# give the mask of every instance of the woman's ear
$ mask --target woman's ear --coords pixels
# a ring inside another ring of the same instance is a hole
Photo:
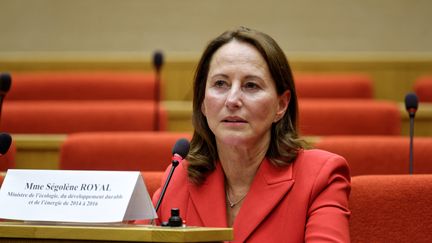
[[[291,95],[290,91],[288,90],[286,90],[283,94],[278,97],[278,108],[275,116],[274,123],[278,122],[284,115],[288,107],[290,101]]]

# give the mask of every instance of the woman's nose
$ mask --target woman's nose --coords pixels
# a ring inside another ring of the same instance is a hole
[[[231,109],[241,107],[242,104],[241,97],[242,96],[241,89],[239,86],[235,85],[233,85],[229,91],[226,98],[226,106]]]

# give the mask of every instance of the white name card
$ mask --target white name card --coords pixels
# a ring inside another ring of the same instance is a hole
[[[8,170],[0,191],[0,218],[16,220],[35,221],[69,222],[82,223],[108,223],[121,222],[126,220],[147,219],[155,219],[157,215],[145,186],[140,172],[110,171],[83,171],[61,170]]]

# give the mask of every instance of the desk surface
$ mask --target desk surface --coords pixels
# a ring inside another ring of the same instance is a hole
[[[176,228],[168,227],[162,227],[146,225],[137,225],[123,224],[94,226],[72,225],[56,224],[58,225],[31,224],[27,224],[19,222],[0,222],[0,242],[53,242],[51,240],[72,242],[87,241],[95,241],[99,242],[108,241],[137,242],[219,242],[233,239],[233,233],[232,228],[185,227]]]

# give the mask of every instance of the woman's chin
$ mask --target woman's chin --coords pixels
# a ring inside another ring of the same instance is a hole
[[[224,134],[226,135],[219,136],[218,141],[223,144],[225,145],[234,146],[245,146],[251,143],[251,137],[243,134]]]

